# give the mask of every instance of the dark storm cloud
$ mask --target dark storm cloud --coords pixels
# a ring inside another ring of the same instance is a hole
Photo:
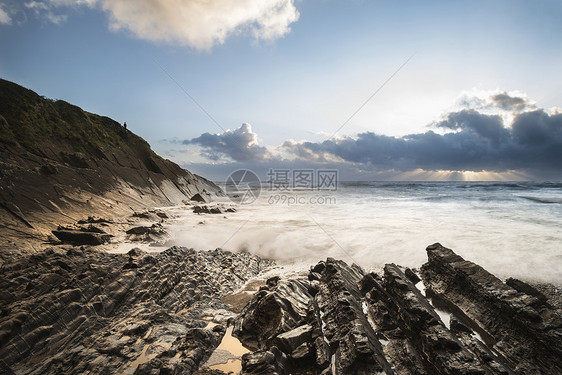
[[[515,93],[510,93],[503,91],[505,92],[497,92],[486,97],[482,97],[471,95],[466,95],[460,98],[458,102],[459,105],[464,108],[468,108],[478,110],[495,110],[499,109],[505,111],[518,113],[527,110],[532,110],[537,109],[536,105],[524,95]]]
[[[381,135],[370,132],[361,133],[356,137],[348,137],[320,142],[309,142],[285,141],[279,148],[283,153],[271,153],[264,147],[258,145],[257,135],[248,124],[243,124],[240,128],[220,134],[203,134],[199,137],[184,141],[183,144],[200,146],[202,155],[214,161],[227,162],[225,156],[237,163],[262,169],[276,165],[295,166],[301,163],[336,166],[340,169],[356,169],[358,173],[377,173],[386,171],[403,172],[418,171],[486,171],[493,172],[524,171],[530,175],[553,176],[559,177],[562,173],[562,114],[549,114],[542,109],[516,114],[510,127],[505,127],[501,116],[481,113],[472,108],[446,114],[442,121],[432,124],[435,129],[445,130],[444,134],[433,131],[397,137]]]
[[[257,134],[253,132],[249,124],[245,123],[238,128],[232,131],[228,130],[222,134],[215,134],[205,133],[196,138],[182,141],[185,145],[195,144],[203,147],[202,155],[212,160],[220,160],[223,156],[227,156],[236,161],[264,160],[268,158],[269,154],[265,147],[262,147],[257,144]]]
[[[392,169],[402,171],[418,169],[428,170],[495,171],[499,172],[511,170],[524,169],[557,170],[562,163],[562,114],[550,115],[542,110],[522,113],[516,116],[511,128],[504,127],[500,116],[483,114],[473,110],[464,110],[451,113],[442,121],[436,124],[438,128],[445,128],[453,131],[443,134],[438,134],[432,131],[400,137],[391,137],[368,132],[359,134],[357,138],[347,138],[316,143],[309,142],[295,143],[287,143],[283,145],[287,150],[302,157],[307,155],[314,160],[319,160],[337,157],[348,162],[368,164],[379,170]]]
[[[521,111],[527,108],[531,108],[532,104],[528,100],[528,99],[511,95],[505,92],[497,94],[491,96],[490,99],[495,106],[502,109],[512,111]]]

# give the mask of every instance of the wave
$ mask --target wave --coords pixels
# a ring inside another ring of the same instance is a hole
[[[445,186],[451,182],[442,182],[438,181],[424,182],[406,181],[408,182],[400,181],[391,182],[371,181],[343,181],[338,184],[343,187],[350,188],[358,187],[363,188],[410,188],[441,187]]]
[[[473,182],[461,181],[340,181],[339,186],[346,188],[402,188],[432,188],[453,187],[459,189],[476,189],[493,190],[497,189],[518,190],[533,190],[546,188],[555,189],[562,189],[562,183],[558,182],[537,182],[533,181],[511,182],[487,182],[477,181]]]
[[[550,204],[562,204],[562,198],[549,198],[543,197],[523,196],[518,196],[521,198],[531,201],[539,203]]]

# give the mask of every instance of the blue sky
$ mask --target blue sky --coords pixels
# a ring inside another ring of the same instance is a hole
[[[562,118],[556,108],[562,106],[561,68],[562,64],[562,4],[558,1],[370,1],[214,0],[204,3],[193,0],[38,0],[32,1],[0,0],[0,75],[50,98],[61,99],[128,124],[129,128],[149,141],[157,152],[198,173],[222,180],[232,168],[245,167],[261,170],[299,165],[329,166],[344,169],[348,179],[445,179],[449,176],[483,179],[560,179],[558,141],[562,142]],[[481,123],[493,127],[497,123],[508,131],[498,144],[478,130]],[[327,140],[409,57],[413,57],[331,140]],[[422,162],[437,143],[452,146],[434,159],[446,158],[457,163]],[[548,143],[530,144],[522,130],[547,134]],[[186,96],[178,83],[216,120],[217,124]]]

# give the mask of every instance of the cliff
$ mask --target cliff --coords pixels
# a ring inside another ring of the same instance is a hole
[[[220,194],[220,189],[210,181],[186,171],[173,162],[162,158],[152,151],[148,143],[112,119],[87,112],[62,100],[50,100],[11,82],[0,80],[0,226],[2,255],[13,252],[38,250],[38,246],[57,225],[71,223],[89,216],[119,217],[144,208],[176,204],[198,193]]]

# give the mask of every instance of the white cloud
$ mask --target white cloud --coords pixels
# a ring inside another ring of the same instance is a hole
[[[53,11],[53,5],[47,2],[37,1],[34,0],[24,3],[25,7],[30,10],[38,17],[43,17],[47,20],[55,24],[59,25],[66,21],[68,17],[66,14],[55,14]]]
[[[49,0],[49,3],[53,5],[58,7],[61,6],[83,6],[94,7],[98,1],[99,0]]]
[[[298,20],[299,14],[294,5],[292,0],[182,0],[101,0],[101,7],[110,14],[111,26],[113,30],[127,29],[139,38],[154,41],[162,41],[188,45],[200,50],[207,50],[218,44],[222,44],[231,35],[249,31],[256,39],[271,40],[281,37],[290,31],[290,24]]]
[[[8,25],[12,22],[11,18],[7,12],[3,9],[3,4],[0,4],[0,24]]]
[[[25,5],[26,8],[34,10],[38,12],[43,11],[49,10],[50,8],[48,4],[43,2],[35,1],[29,1],[31,2],[26,2]]]
[[[45,15],[48,20],[53,23],[57,25],[59,25],[63,23],[67,20],[68,16],[64,14],[57,15],[51,12],[47,12]]]
[[[110,19],[110,28],[115,31],[126,30],[138,38],[156,42],[164,42],[194,47],[199,50],[208,50],[216,45],[223,44],[228,37],[241,34],[251,35],[257,40],[271,41],[284,36],[290,31],[290,25],[299,19],[299,15],[293,0],[128,0],[35,0],[25,3],[25,7],[57,24],[66,20],[66,15],[53,13],[54,8],[60,12],[64,8],[77,8],[81,7],[100,8],[108,14]],[[3,12],[5,20],[9,21],[8,15]]]

